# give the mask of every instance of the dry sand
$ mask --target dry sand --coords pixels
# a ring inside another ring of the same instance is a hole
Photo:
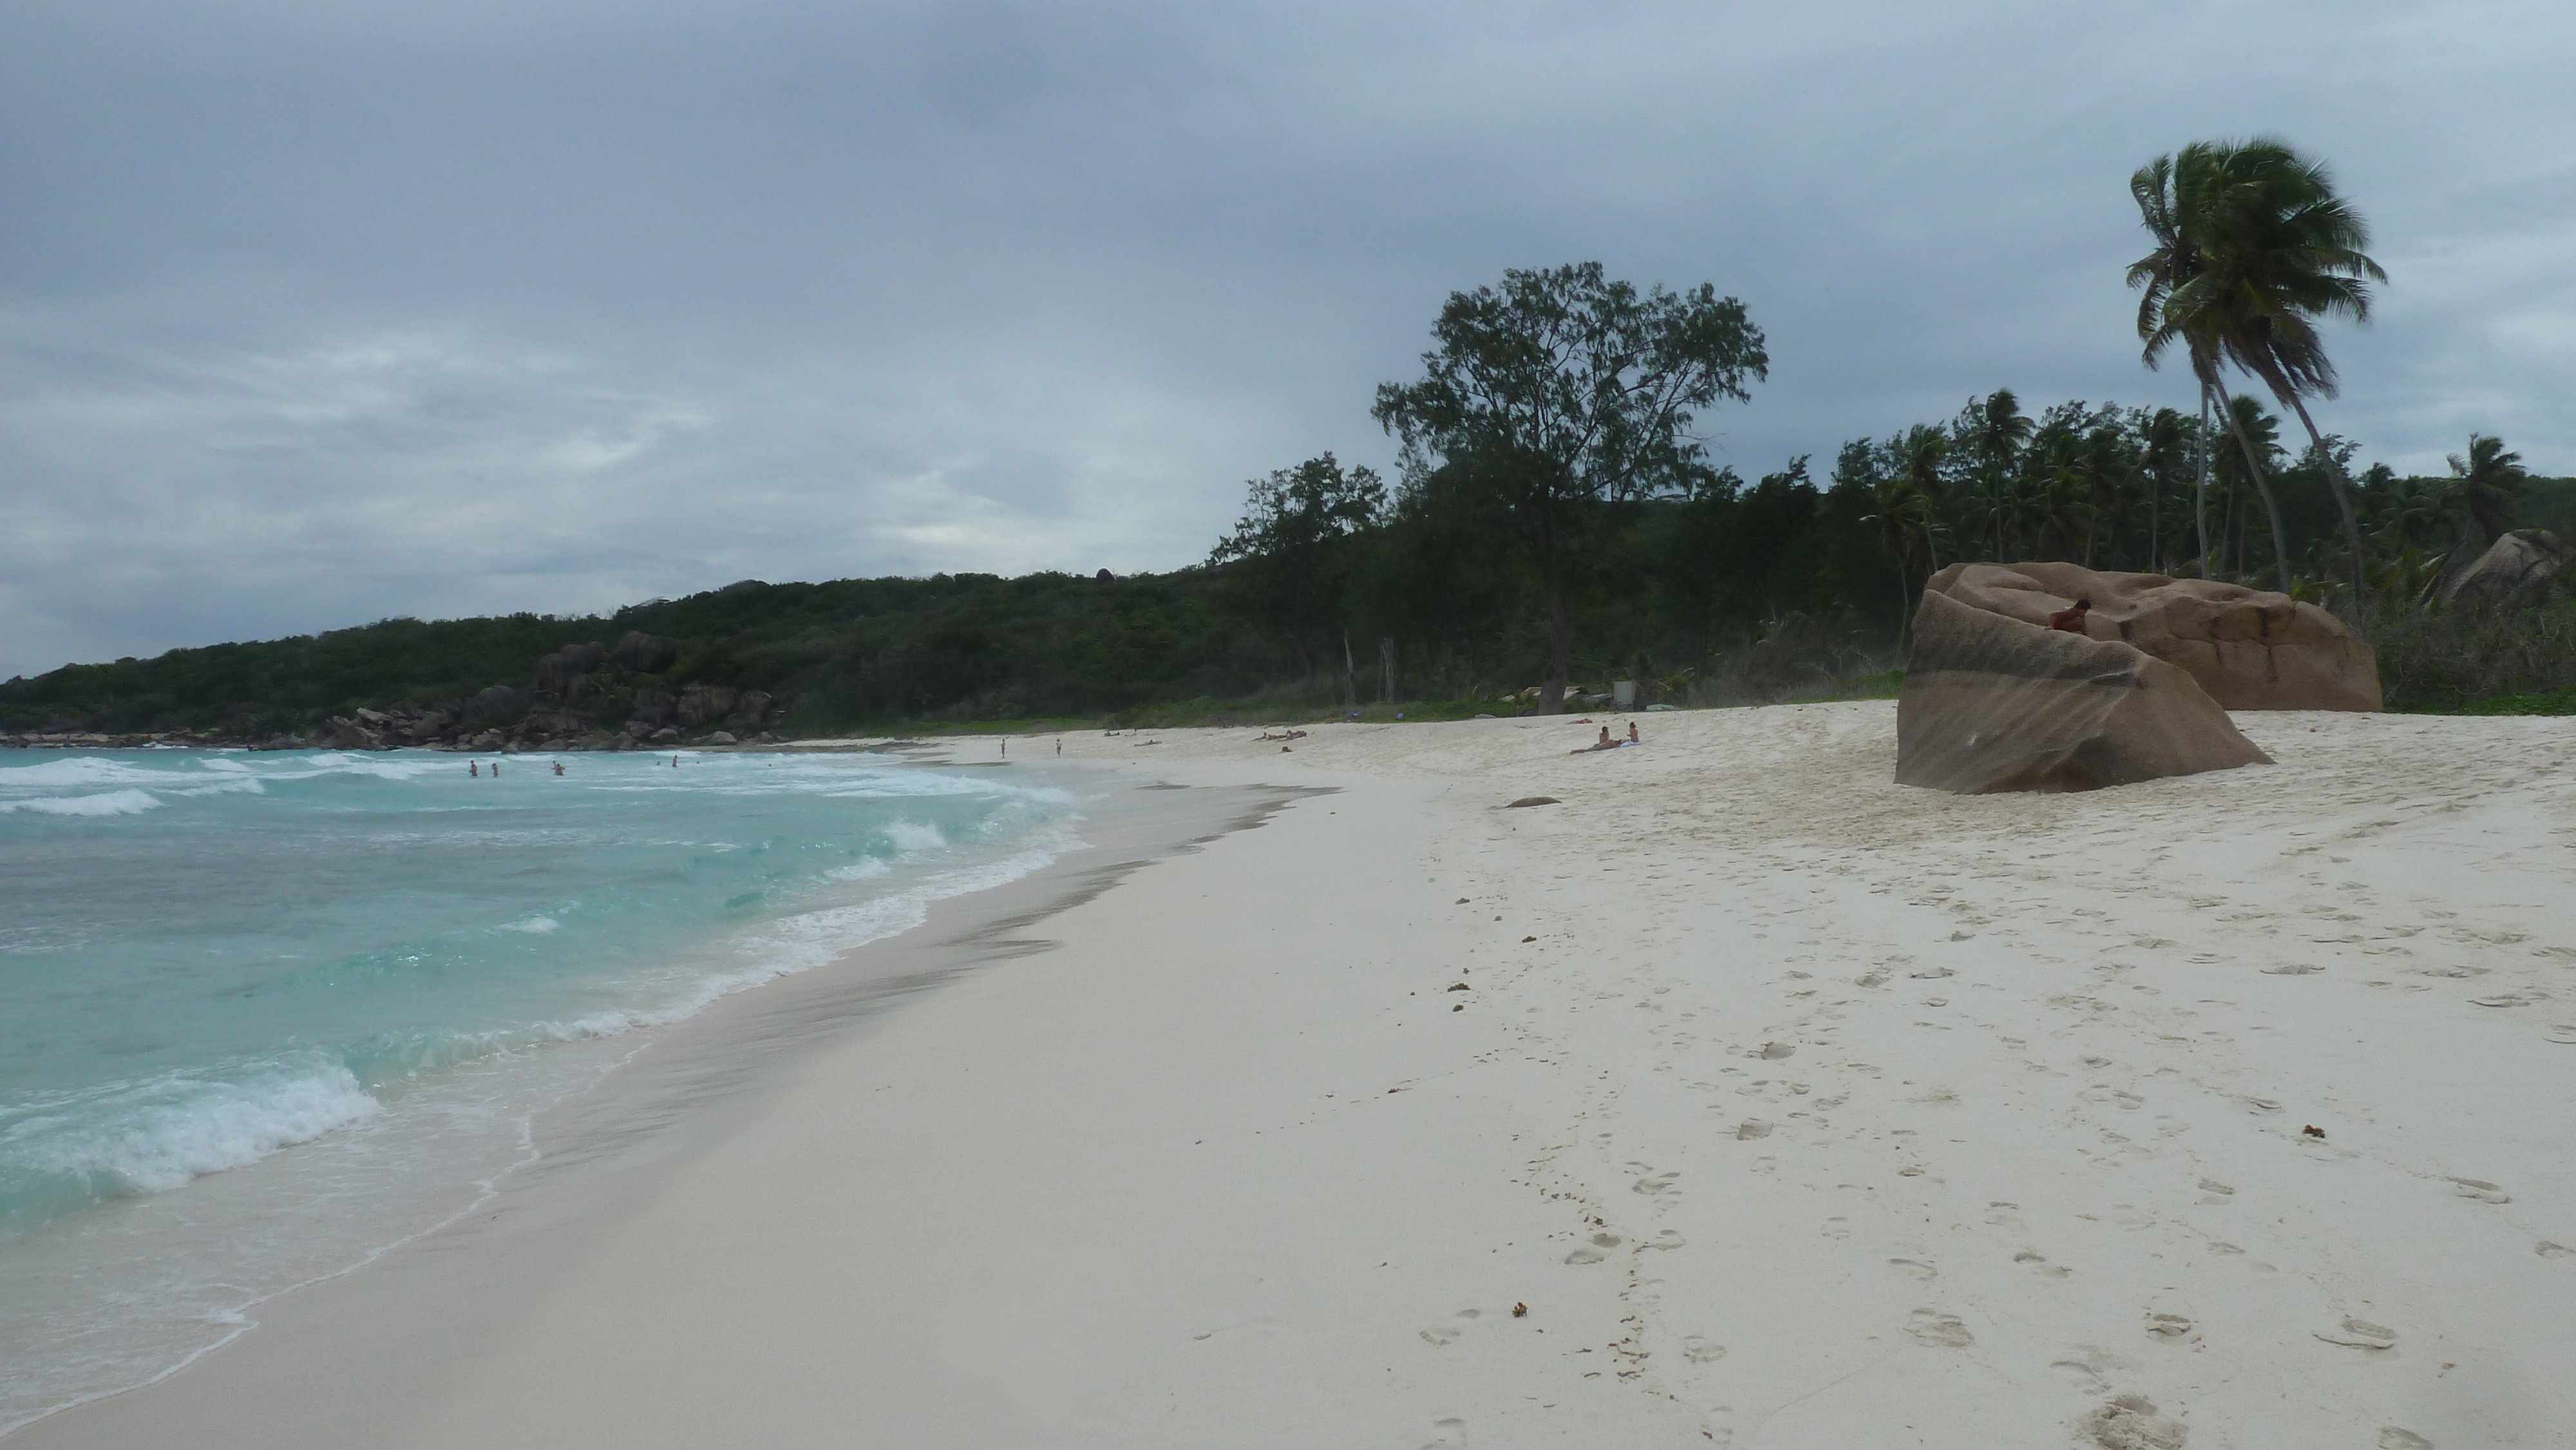
[[[1028,928],[1056,947],[992,963],[800,1056],[717,1132],[605,1192],[560,1200],[516,1252],[451,1232],[273,1306],[267,1325],[161,1384],[31,1426],[26,1445],[391,1446],[1380,1447],[2377,1447],[2565,1446],[2576,1423],[2576,773],[2567,721],[2284,714],[2237,717],[2279,764],[2073,795],[1963,798],[1892,786],[1893,706],[1866,703],[1642,716],[1643,747],[1574,757],[1595,727],[1548,720],[1319,728],[1287,754],[1242,730],[1064,738],[1067,753],[1183,784],[1331,787]]]

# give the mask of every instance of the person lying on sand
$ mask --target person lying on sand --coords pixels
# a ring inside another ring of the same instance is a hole
[[[1604,725],[1600,727],[1599,737],[1594,744],[1571,751],[1570,753],[1579,754],[1618,749],[1634,741],[1616,741],[1611,736],[1608,726]]]
[[[2090,607],[2089,597],[2079,597],[2070,608],[2052,613],[2048,621],[2048,628],[2053,631],[2064,631],[2081,635],[2087,633],[2086,620]]]

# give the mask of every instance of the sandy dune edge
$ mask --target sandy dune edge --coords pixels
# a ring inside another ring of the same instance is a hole
[[[791,1080],[617,1214],[578,1228],[506,1305],[332,1393],[381,1408],[382,1444],[1033,1446],[2056,1445],[2276,1447],[2558,1445],[2575,1418],[2576,1092],[2576,779],[2562,722],[2241,715],[2276,765],[2059,797],[1951,797],[1888,785],[1893,707],[1862,704],[1644,717],[1644,748],[1569,757],[1585,727],[1527,721],[1320,729],[1285,756],[1240,731],[1065,739],[1068,756],[1141,761],[1177,782],[1337,786],[1042,923],[1056,949],[987,967],[800,1061]],[[145,1416],[187,1412],[211,1443],[307,1444],[297,1407],[225,1395],[227,1350],[157,1388],[37,1425],[27,1444],[125,1444]]]

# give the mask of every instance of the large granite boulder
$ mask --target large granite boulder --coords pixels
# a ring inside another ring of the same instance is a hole
[[[733,687],[702,683],[692,683],[683,689],[677,701],[677,715],[681,726],[693,728],[722,720],[737,708],[738,692]]]
[[[2444,585],[2440,595],[2445,607],[2510,609],[2534,602],[2576,559],[2576,550],[2546,530],[2513,530],[2502,535],[2478,558]]]
[[[609,660],[609,650],[597,641],[569,645],[539,657],[534,668],[534,684],[537,691],[568,697],[581,677],[598,670]]]
[[[2081,790],[2269,762],[2186,671],[2129,644],[2054,630],[2004,613],[1976,608],[1936,588],[1926,588],[1915,622],[1914,644],[1899,702],[1897,783],[1964,793]]]
[[[2377,711],[2383,706],[2374,655],[2369,647],[2332,613],[2282,594],[2207,580],[2177,580],[2163,575],[2101,572],[2062,562],[1953,564],[1932,576],[1925,588],[1969,607],[2038,626],[2079,598],[2091,599],[2086,637],[2124,643],[2187,672],[2210,698],[2225,710],[2318,710]]]
[[[666,672],[679,660],[682,642],[674,638],[631,630],[626,632],[609,652],[609,663],[617,668],[640,673],[659,674]]]
[[[460,717],[465,724],[474,725],[515,720],[527,710],[532,702],[530,693],[513,686],[494,684],[465,701]]]

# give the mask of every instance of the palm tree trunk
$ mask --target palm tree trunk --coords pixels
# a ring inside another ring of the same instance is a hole
[[[2321,435],[2299,396],[2294,391],[2288,399],[2311,437],[2313,446],[2324,464],[2339,508],[2348,547],[2351,551],[2355,609],[2363,606],[2365,554],[2350,483],[2340,464],[2324,446]]]
[[[2205,382],[2201,389],[2198,474],[2194,496],[2195,527],[2202,557],[2202,576],[2207,579],[2215,574],[2215,554],[2207,518],[2207,494],[2212,462],[2210,423],[2210,389]]]
[[[2276,552],[2276,563],[2282,592],[2288,593],[2292,586],[2285,529],[2266,473],[2248,436],[2234,414],[2231,401],[2222,383],[2214,383],[2222,411],[2227,417],[2231,431],[2237,439],[2266,512]]]

